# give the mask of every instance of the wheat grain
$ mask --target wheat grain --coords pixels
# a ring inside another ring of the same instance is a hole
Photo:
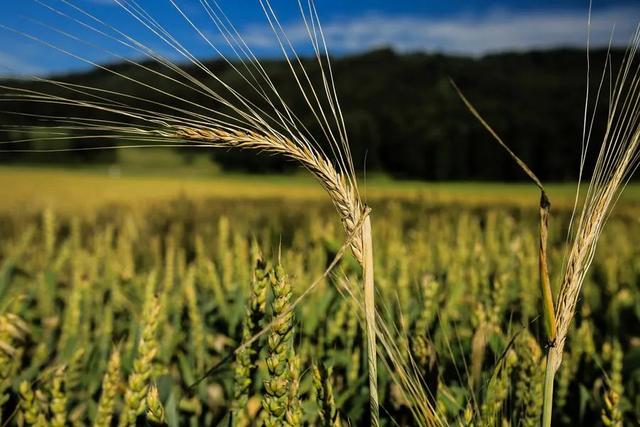
[[[9,392],[11,388],[14,378],[20,367],[20,362],[23,350],[22,342],[28,334],[29,330],[23,320],[17,316],[10,314],[4,314],[0,316],[0,420],[3,420],[2,407],[10,398]]]
[[[518,417],[519,423],[525,427],[535,427],[539,425],[543,402],[540,398],[543,389],[544,371],[544,367],[542,357],[542,351],[535,338],[528,331],[524,331],[517,339],[514,346],[518,357],[517,371],[516,398],[520,414]]]
[[[205,344],[206,340],[206,334],[203,321],[202,316],[198,302],[195,284],[195,266],[190,266],[184,279],[182,287],[186,296],[187,306],[187,310],[189,318],[191,340],[191,345],[195,361],[195,365],[198,372],[203,372],[207,362],[207,357]]]
[[[622,427],[623,423],[623,415],[620,403],[623,396],[624,391],[622,379],[623,355],[620,343],[615,340],[608,351],[603,351],[605,358],[610,360],[611,370],[610,376],[604,396],[604,408],[602,409],[601,418],[605,426],[612,427]],[[606,353],[609,353],[608,358]]]
[[[165,423],[165,411],[161,401],[160,400],[158,390],[155,385],[150,385],[146,398],[147,413],[147,419],[157,424],[161,425]]]
[[[25,380],[20,384],[19,389],[21,400],[20,406],[23,420],[28,425],[36,427],[46,427],[47,425],[46,419],[42,409],[40,403],[36,398],[36,396],[30,384]]]
[[[427,336],[428,334],[429,328],[436,315],[438,294],[440,286],[433,276],[427,274],[422,279],[421,285],[422,289],[422,303],[420,313],[414,325],[414,333],[418,336]]]
[[[49,407],[51,419],[50,422],[51,427],[63,427],[66,425],[67,417],[67,408],[66,408],[68,399],[63,390],[63,386],[65,378],[64,372],[65,370],[63,366],[54,371],[51,381],[51,399]]]
[[[339,414],[337,410],[333,391],[332,378],[332,367],[325,368],[323,365],[318,365],[314,364],[312,367],[312,373],[314,389],[316,394],[316,399],[318,406],[318,415],[321,427],[341,427],[341,423]]]
[[[508,350],[501,364],[497,367],[497,371],[492,377],[487,387],[485,399],[481,406],[482,425],[487,427],[499,425],[499,421],[502,415],[502,410],[504,402],[508,395],[509,391],[509,379],[513,368],[517,361],[517,356],[513,350]]]
[[[285,414],[285,418],[288,424],[292,426],[302,426],[304,414],[300,397],[301,356],[293,351],[288,366],[288,372],[290,384],[288,395],[288,406]]]

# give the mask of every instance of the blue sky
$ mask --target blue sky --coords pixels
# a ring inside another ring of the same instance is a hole
[[[584,47],[586,43],[588,1],[514,0],[450,0],[426,1],[390,0],[315,0],[330,52],[341,55],[386,46],[405,52],[417,51],[477,55],[508,50],[522,50],[567,46]],[[47,74],[88,68],[93,61],[101,63],[117,61],[119,57],[139,58],[143,55],[139,49],[129,47],[109,37],[123,39],[125,35],[171,59],[183,59],[178,52],[135,19],[113,0],[13,0],[4,2],[0,24],[11,28],[0,28],[0,74],[9,75]],[[157,23],[169,31],[181,45],[200,58],[217,56],[216,49],[229,56],[233,53],[201,5],[201,0],[174,0],[185,14],[202,33],[197,32],[168,0],[136,0]],[[222,9],[257,56],[278,57],[278,46],[258,0],[217,0]],[[591,33],[592,45],[606,45],[615,26],[614,44],[625,45],[640,20],[640,2],[624,0],[594,0]],[[310,53],[308,37],[296,0],[271,0],[272,5],[289,38],[299,52]],[[132,0],[119,0],[124,3],[131,4]],[[101,23],[82,12],[88,12]]]

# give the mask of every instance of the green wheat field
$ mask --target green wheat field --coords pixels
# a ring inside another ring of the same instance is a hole
[[[259,177],[189,173],[155,175],[141,171],[86,170],[4,167],[0,171],[0,396],[2,425],[74,426],[145,425],[284,425],[343,426],[368,424],[367,364],[362,312],[358,307],[361,269],[349,251],[341,251],[345,236],[328,198],[311,179],[297,176]],[[372,210],[377,298],[380,314],[396,344],[398,363],[415,364],[431,404],[446,424],[476,426],[538,426],[544,375],[544,332],[538,278],[538,225],[536,188],[528,185],[402,183],[373,176],[363,187]],[[631,185],[604,231],[584,286],[557,380],[554,401],[554,425],[635,423],[640,419],[640,215],[640,187]],[[567,229],[575,188],[565,184],[549,186],[552,205],[550,225],[550,266],[555,295],[561,277]],[[382,426],[413,426],[410,404],[392,377],[398,374],[382,355],[379,362],[378,385]],[[247,340],[270,324],[266,332],[253,341]],[[337,267],[323,275],[339,254]],[[304,293],[292,313],[287,310]]]

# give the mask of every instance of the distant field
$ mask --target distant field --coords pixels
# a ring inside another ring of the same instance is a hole
[[[118,203],[138,205],[183,196],[192,198],[253,199],[285,198],[319,200],[324,200],[326,196],[320,187],[305,173],[286,175],[254,175],[220,174],[212,168],[212,172],[207,174],[202,164],[193,168],[193,174],[189,173],[189,168],[166,169],[160,173],[155,169],[126,171],[117,167],[111,168],[69,169],[33,167],[0,167],[0,211],[22,208],[38,209],[49,205],[60,211],[71,210],[77,211],[91,210],[110,203]],[[361,187],[365,197],[373,203],[379,198],[420,199],[436,204],[447,203],[458,203],[476,205],[496,204],[536,206],[538,194],[534,185],[475,182],[457,183],[398,181],[380,177],[361,179]],[[569,206],[573,201],[575,185],[563,184],[549,184],[548,189],[554,207]],[[622,197],[625,202],[640,203],[640,184],[631,184]]]

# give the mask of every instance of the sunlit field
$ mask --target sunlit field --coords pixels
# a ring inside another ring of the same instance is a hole
[[[109,203],[142,206],[150,202],[181,196],[194,198],[259,200],[268,199],[304,200],[329,202],[325,193],[303,169],[298,174],[280,175],[255,175],[219,173],[206,165],[193,168],[189,166],[177,167],[172,161],[166,169],[144,168],[139,165],[66,169],[46,167],[0,167],[0,212],[18,208],[30,210],[52,207],[61,212],[74,212],[91,213]],[[435,205],[448,204],[460,204],[468,206],[500,205],[535,208],[539,195],[535,186],[525,183],[441,182],[398,181],[375,175],[366,180],[365,195],[374,207],[376,202],[383,200],[421,200]],[[573,206],[576,188],[573,183],[547,185],[553,209],[563,210]],[[628,208],[640,203],[640,184],[631,183],[622,195],[621,201]]]

